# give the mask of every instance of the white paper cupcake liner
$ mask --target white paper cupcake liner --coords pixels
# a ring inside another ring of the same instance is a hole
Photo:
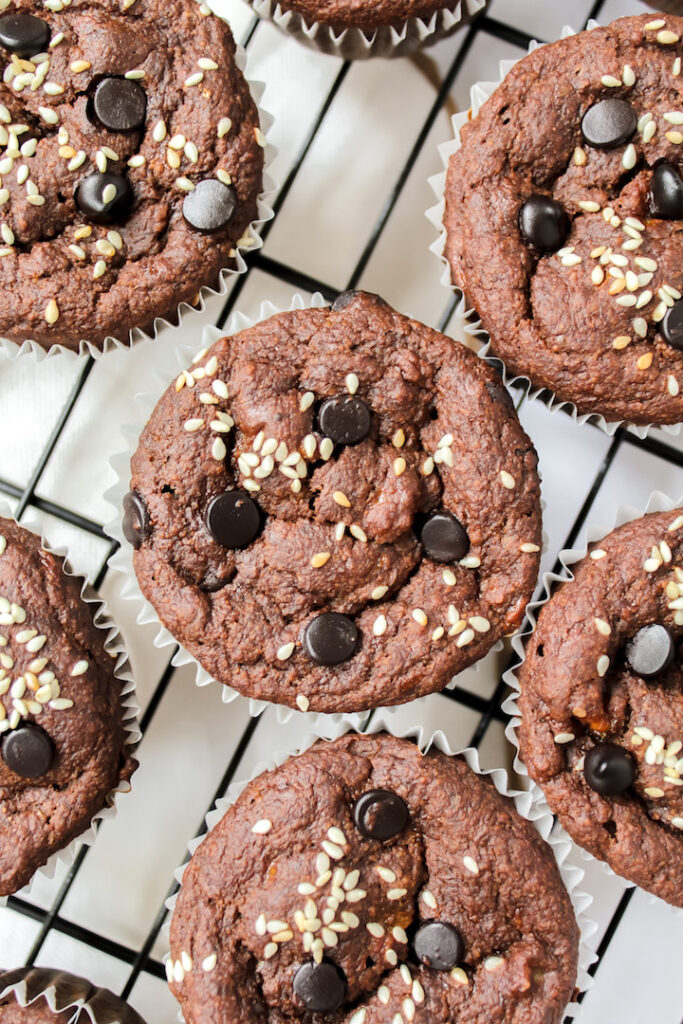
[[[564,884],[569,894],[580,931],[579,959],[576,986],[578,992],[585,992],[593,983],[588,971],[595,957],[591,941],[598,927],[587,914],[593,898],[580,888],[585,873],[582,868],[569,862],[573,846],[568,837],[552,834],[553,819],[548,809],[533,799],[531,792],[511,788],[507,772],[502,768],[483,770],[480,765],[478,749],[470,747],[453,751],[444,732],[429,733],[420,724],[405,730],[392,729],[391,719],[383,709],[375,714],[366,734],[371,735],[385,731],[399,738],[414,740],[422,752],[426,753],[432,747],[449,756],[462,756],[471,770],[480,776],[489,777],[500,794],[511,799],[520,815],[532,823],[540,835],[551,847]],[[188,843],[188,859],[173,873],[180,889],[187,863],[206,837],[235,802],[249,782],[260,775],[282,765],[289,758],[302,753],[320,739],[332,740],[356,729],[347,721],[317,723],[314,731],[304,734],[299,747],[276,753],[271,761],[258,763],[248,779],[230,785],[225,797],[219,800],[205,818],[206,832]],[[572,1017],[579,1011],[579,1004],[571,1001],[562,1016],[563,1021]],[[168,910],[173,912],[179,895],[179,890],[165,902]],[[163,935],[170,943],[170,916],[163,926]],[[178,1021],[184,1022],[183,1015],[179,1010]],[[164,955],[164,964],[168,961],[170,953]]]
[[[453,137],[437,147],[443,167],[442,171],[427,180],[438,202],[426,211],[426,216],[435,229],[438,236],[430,246],[430,250],[442,263],[441,283],[456,294],[463,295],[462,289],[452,283],[450,265],[445,256],[446,231],[443,223],[445,207],[445,186],[450,157],[461,148],[461,128],[469,121],[475,118],[486,101],[495,91],[512,68],[523,58],[499,61],[499,78],[495,81],[480,81],[470,88],[470,110],[451,115]],[[534,386],[526,376],[509,372],[503,360],[492,353],[490,339],[475,311],[470,308],[464,332],[475,342],[477,354],[500,370],[504,382],[508,387],[519,385],[529,400],[541,399],[551,413],[564,412],[580,425],[590,421],[611,436],[622,426],[642,440],[653,429],[659,429],[670,435],[679,435],[682,424],[661,424],[633,425],[624,420],[609,421],[597,413],[579,414],[575,404],[558,398],[550,389]],[[562,40],[577,33],[567,25],[562,32]],[[532,53],[542,44],[531,42],[528,53]],[[589,30],[600,26],[592,19],[588,24]]]
[[[126,448],[112,457],[111,466],[117,481],[103,493],[106,500],[113,508],[113,518],[104,526],[106,533],[120,545],[108,565],[126,578],[122,587],[122,598],[138,603],[136,621],[141,625],[153,624],[157,629],[153,642],[158,649],[178,649],[171,660],[174,667],[194,666],[195,684],[201,687],[213,684],[220,688],[222,702],[228,704],[242,696],[237,690],[215,679],[173,636],[162,624],[154,607],[142,594],[133,567],[132,548],[123,535],[121,512],[123,500],[130,487],[130,463],[139,443],[140,436],[161,396],[178,374],[188,367],[197,353],[209,347],[221,338],[234,334],[279,313],[297,310],[326,308],[330,303],[318,292],[308,299],[296,293],[286,310],[268,301],[262,302],[257,317],[251,318],[238,311],[232,313],[224,328],[205,325],[199,339],[192,343],[169,337],[159,352],[151,376],[140,384],[144,390],[136,395],[138,414],[135,421],[120,428],[126,443]],[[248,702],[249,715],[257,717],[269,707],[275,707],[278,722],[285,723],[295,716],[306,716],[314,723],[318,718],[350,722],[359,727],[372,709],[353,713],[326,714],[319,712],[304,712],[256,698],[245,698]],[[498,639],[483,657],[463,671],[480,670],[485,659],[491,654],[502,650],[505,641]],[[461,302],[453,315],[465,324],[465,305]],[[444,689],[451,689],[457,685],[459,673],[447,683]],[[400,704],[384,709],[389,715],[404,706]],[[543,530],[542,551],[547,549],[547,535]]]
[[[53,555],[64,560],[64,574],[81,581],[81,598],[90,608],[94,625],[105,632],[104,644],[106,650],[112,657],[114,675],[121,685],[122,724],[126,734],[124,745],[130,754],[134,753],[141,736],[138,724],[139,708],[136,701],[135,686],[122,636],[108,610],[105,602],[82,575],[72,571],[68,547],[56,547],[49,544],[45,539],[40,521],[30,514],[16,524],[40,537],[42,547]],[[131,791],[131,782],[123,779],[107,794],[105,805],[93,815],[87,828],[63,848],[54,852],[42,866],[38,868],[25,888],[28,893],[39,874],[51,880],[60,864],[72,865],[81,847],[93,845],[96,839],[99,823],[114,818],[117,812],[116,804],[120,795]],[[0,502],[0,517],[17,522],[6,503]],[[7,897],[0,896],[0,907],[6,905]]]
[[[579,547],[560,550],[558,557],[563,569],[558,573],[550,571],[543,574],[543,596],[528,606],[525,624],[512,640],[512,646],[517,659],[514,666],[505,672],[503,678],[512,691],[503,703],[502,709],[510,718],[505,730],[507,738],[515,748],[514,768],[519,776],[528,779],[533,803],[541,812],[552,813],[540,786],[530,778],[526,767],[520,757],[518,729],[521,721],[520,711],[517,702],[520,692],[517,672],[526,659],[525,652],[526,643],[536,627],[540,610],[550,599],[557,586],[571,581],[575,578],[571,567],[587,556],[589,546],[604,537],[618,527],[653,512],[670,511],[683,505],[683,497],[676,502],[658,490],[650,495],[646,506],[643,510],[630,506],[621,506],[616,511],[613,522],[608,526],[586,525],[584,541]],[[600,860],[573,842],[563,827],[556,821],[552,832],[574,845],[586,863],[598,864],[606,876],[619,880],[624,889],[636,887],[635,883],[617,874],[606,861]],[[642,890],[649,904],[664,905],[678,915],[683,916],[683,909],[673,907],[653,894]]]
[[[458,0],[451,11],[446,8],[437,11],[427,18],[412,18],[403,23],[400,28],[385,26],[369,31],[351,27],[337,33],[328,25],[317,22],[309,22],[296,11],[283,9],[277,0],[248,0],[259,17],[273,21],[279,28],[306,45],[327,54],[350,60],[363,59],[373,57],[395,57],[407,55],[422,47],[427,46],[452,34],[469,23],[486,8],[489,0]]]
[[[31,338],[19,343],[0,337],[0,353],[11,359],[28,354],[39,360],[57,355],[74,359],[88,355],[97,360],[112,350],[127,348],[140,341],[156,339],[162,334],[160,345],[171,343],[170,339],[163,336],[164,329],[189,326],[193,317],[198,318],[204,313],[208,301],[217,297],[225,297],[234,278],[245,273],[248,268],[246,256],[262,247],[261,228],[275,216],[271,204],[278,187],[269,172],[278,151],[267,139],[274,120],[260,105],[266,84],[247,77],[248,56],[244,48],[236,44],[235,63],[244,76],[257,109],[261,131],[266,139],[262,188],[257,201],[257,216],[244,232],[243,237],[252,239],[250,244],[235,245],[234,266],[225,267],[219,273],[219,280],[216,288],[205,285],[199,289],[196,303],[181,302],[176,306],[175,319],[160,317],[154,319],[150,332],[137,327],[130,330],[124,339],[109,335],[99,347],[86,339],[81,340],[77,351],[58,343],[53,344],[47,349]],[[220,11],[221,1],[217,0],[210,5],[214,14],[227,22],[227,16]]]
[[[0,976],[0,1000],[12,995],[20,1006],[26,1007],[44,998],[51,1011],[56,1014],[72,1011],[68,1019],[69,1023],[78,1021],[83,1024],[87,1018],[93,1024],[146,1024],[135,1010],[109,990],[95,987],[85,979],[69,973],[47,968],[28,967],[10,970]]]

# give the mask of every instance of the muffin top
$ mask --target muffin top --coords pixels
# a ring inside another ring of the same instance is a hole
[[[350,734],[332,742],[322,741],[274,771],[254,779],[196,851],[186,869],[171,926],[171,956],[166,970],[187,1024],[226,1020],[239,1024],[321,1020],[336,1024],[382,1024],[399,1019],[434,1024],[558,1023],[574,987],[577,965],[578,929],[551,850],[492,784],[469,769],[463,760],[433,751],[424,756],[413,743],[386,735],[369,736]]]
[[[86,980],[70,973],[46,968],[28,967],[0,973],[0,1023],[5,1024],[145,1024],[141,1017],[126,1003],[107,989],[97,988]],[[56,1008],[52,1009],[45,994],[48,990],[52,990],[50,998]]]
[[[178,302],[195,302],[202,285],[216,286],[221,269],[228,266],[257,212],[257,198],[261,189],[264,145],[255,104],[235,60],[235,45],[228,25],[191,0],[91,0],[38,4],[28,0],[0,0],[0,56],[4,73],[0,90],[0,334],[20,343],[29,337],[47,348],[56,343],[77,350],[82,339],[100,346],[108,335],[126,340],[131,328],[151,329],[155,317],[175,317]]]
[[[15,892],[29,881],[35,870],[87,828],[119,782],[130,777],[134,767],[122,718],[121,683],[114,673],[114,656],[105,649],[106,631],[95,626],[89,606],[81,599],[81,580],[65,574],[62,561],[42,548],[38,537],[7,519],[0,519],[0,897]]]
[[[562,583],[540,613],[537,628],[528,641],[525,662],[520,668],[521,754],[531,776],[541,785],[551,807],[576,842],[613,867],[619,874],[675,905],[683,906],[683,682],[680,651],[683,624],[683,508],[671,512],[651,514],[620,527],[592,547],[587,557],[572,569],[574,581]]]
[[[645,15],[617,20],[606,28],[590,30],[538,49],[515,65],[474,119],[462,128],[462,146],[450,159],[445,190],[446,254],[454,281],[473,303],[491,340],[492,350],[510,369],[576,406],[580,413],[600,413],[608,419],[640,423],[674,423],[683,419],[683,302],[683,182],[681,178],[683,139],[682,17]]]
[[[341,32],[350,27],[370,32],[382,27],[389,26],[399,29],[407,20],[417,18],[421,19],[430,18],[435,12],[446,9],[452,10],[458,6],[457,0],[375,0],[369,3],[365,0],[279,0],[279,6],[284,10],[291,10],[301,15],[309,24],[316,23],[328,26],[335,32]],[[462,1],[461,7],[473,8],[477,5]]]
[[[144,430],[132,462],[131,493],[125,501],[124,531],[135,546],[133,564],[142,590],[171,634],[217,679],[250,696],[317,711],[348,711],[401,702],[444,687],[454,674],[480,658],[520,621],[536,580],[542,536],[536,455],[496,374],[463,345],[397,313],[376,296],[357,292],[343,294],[332,307],[279,314],[205,350],[163,395]]]

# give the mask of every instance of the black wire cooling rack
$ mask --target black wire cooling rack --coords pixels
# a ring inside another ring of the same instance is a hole
[[[117,942],[62,915],[62,908],[92,848],[82,847],[49,906],[40,907],[22,896],[9,897],[8,908],[36,923],[38,930],[24,963],[32,964],[40,955],[51,932],[58,932],[119,961],[128,972],[120,993],[127,998],[142,974],[165,979],[163,963],[152,954],[169,912],[162,903],[143,942],[136,948]],[[359,284],[439,115],[446,106],[476,37],[488,36],[526,52],[532,38],[520,30],[485,13],[453,41],[454,58],[437,84],[436,94],[405,161],[387,193],[384,204],[345,286],[350,290]],[[17,520],[32,508],[105,543],[107,552],[91,583],[100,589],[108,572],[107,562],[118,546],[107,537],[101,524],[37,494],[49,462],[64,433],[95,363],[91,356],[85,360],[25,486],[0,478],[0,494],[12,499]],[[609,470],[622,446],[634,446],[676,467],[683,468],[683,452],[655,435],[642,439],[620,428],[611,439],[590,487],[561,547],[572,547],[579,536]],[[241,294],[255,271],[305,293],[319,292],[332,301],[340,290],[260,251],[250,256],[246,273],[237,278],[215,323],[223,328],[232,310],[238,308]],[[442,695],[479,715],[469,743],[479,748],[492,722],[505,723],[507,719],[500,706],[507,690],[501,675],[489,699],[456,684]],[[352,66],[348,62],[341,65],[307,133],[273,205],[277,218]],[[250,718],[230,756],[211,801],[198,817],[197,836],[205,830],[204,816],[237,776],[244,755],[262,719]],[[635,891],[626,889],[604,931],[590,973],[595,975]],[[169,659],[140,720],[143,738],[155,716],[176,671]],[[446,331],[457,305],[457,297],[451,299],[437,327]],[[241,42],[248,51],[259,31],[260,21],[255,18]],[[606,0],[596,0],[588,17],[599,19]],[[265,242],[274,221],[270,221],[261,232]],[[175,881],[169,886],[168,897],[178,889]],[[558,558],[552,569],[559,573],[561,566]]]

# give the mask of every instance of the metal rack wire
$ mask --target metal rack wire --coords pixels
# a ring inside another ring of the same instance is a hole
[[[162,963],[153,956],[153,949],[168,913],[162,904],[140,948],[126,946],[62,916],[62,908],[91,850],[82,848],[48,908],[37,906],[19,895],[9,898],[10,909],[36,922],[39,928],[25,962],[34,963],[52,931],[60,932],[110,956],[127,965],[128,973],[121,993],[126,998],[143,972],[160,979],[166,977]],[[476,38],[484,34],[526,50],[531,40],[527,34],[486,14],[467,29],[451,63],[444,74],[433,101],[407,157],[387,195],[381,211],[346,285],[353,289],[361,279],[429,135],[448,98]],[[107,559],[116,550],[100,524],[37,494],[45,469],[62,436],[95,363],[91,357],[85,360],[24,488],[0,478],[0,493],[16,500],[15,515],[19,520],[30,506],[106,543],[107,554],[92,583],[100,588],[107,573]],[[652,435],[644,441],[621,429],[614,435],[562,547],[571,547],[579,535],[591,507],[621,446],[633,446],[683,468],[683,452]],[[216,321],[222,328],[232,310],[239,305],[240,296],[251,275],[257,270],[304,292],[318,291],[331,300],[339,290],[259,251],[249,260],[249,270],[236,281]],[[492,722],[506,722],[500,705],[507,689],[501,677],[491,697],[487,699],[457,685],[443,695],[478,714],[478,721],[469,742],[478,748]],[[351,67],[347,62],[341,66],[301,146],[274,205],[276,216],[284,203]],[[262,719],[252,717],[247,724],[231,756],[206,811],[222,796],[239,770],[240,761]],[[169,660],[140,721],[143,735],[147,732],[176,671]],[[633,890],[626,890],[603,935],[591,973],[598,971],[603,957],[628,906]],[[255,19],[242,43],[248,49],[259,29],[259,21]],[[457,304],[453,297],[438,327],[445,330]],[[598,18],[606,0],[596,0],[589,16]],[[204,810],[197,825],[198,836],[204,829]],[[273,222],[262,231],[265,241]],[[177,887],[173,882],[167,895],[172,895]],[[559,571],[559,560],[553,568]]]

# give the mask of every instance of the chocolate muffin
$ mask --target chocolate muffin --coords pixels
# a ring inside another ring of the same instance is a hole
[[[519,733],[521,755],[532,778],[542,787],[550,806],[575,841],[599,859],[606,861],[617,873],[675,905],[683,906],[683,683],[680,643],[683,629],[683,508],[670,512],[650,514],[618,528],[590,549],[589,555],[572,569],[574,581],[563,583],[540,612],[537,627],[527,643],[526,659],[519,671],[521,723]]]
[[[114,655],[105,648],[106,631],[95,626],[90,608],[81,597],[81,581],[65,573],[62,560],[42,548],[39,538],[10,520],[0,518],[0,897],[13,893],[28,882],[38,867],[88,828],[92,819],[111,800],[110,793],[134,771],[121,703],[122,682],[115,675]]]
[[[370,3],[349,3],[349,0],[279,0],[279,7],[285,11],[291,10],[302,16],[308,25],[317,24],[329,26],[336,34],[350,28],[356,28],[368,33],[384,27],[392,27],[398,30],[407,22],[413,19],[422,19],[426,21],[435,14],[444,10],[455,11],[459,6],[463,6],[462,0],[451,0],[447,3],[442,0],[374,0]],[[464,21],[470,20],[465,11]]]
[[[347,735],[332,742],[319,741],[307,752],[251,782],[189,861],[172,920],[168,977],[187,1024],[224,1020],[239,1024],[311,1020],[342,1024],[374,1024],[396,1020],[426,1022],[556,1024],[573,991],[577,968],[578,929],[551,850],[488,780],[475,774],[462,759],[433,751],[423,755],[414,743],[387,735]]]
[[[134,546],[133,562],[141,590],[168,629],[214,677],[247,695],[313,711],[340,712],[398,703],[443,688],[454,674],[476,661],[520,622],[538,573],[541,521],[536,454],[497,375],[463,345],[395,312],[377,296],[350,291],[328,308],[281,313],[201,352],[158,402],[132,459],[131,492],[125,500],[124,533]]]
[[[107,989],[95,987],[83,978],[65,972],[44,968],[28,967],[0,973],[0,1023],[5,1024],[145,1024],[142,1018],[126,1003]]]
[[[645,15],[622,19],[537,49],[514,67],[473,120],[462,128],[462,146],[450,159],[445,188],[445,252],[454,282],[474,305],[490,338],[492,353],[501,358],[512,373],[528,377],[534,387],[550,389],[560,400],[574,403],[578,411],[639,424],[680,422],[683,418],[683,258],[683,78],[681,72],[683,17]]]
[[[0,18],[0,51],[4,69],[0,98],[0,334],[18,343],[30,338],[47,348],[58,343],[76,351],[82,339],[101,347],[108,335],[126,339],[131,328],[150,329],[156,317],[174,317],[178,302],[196,302],[201,286],[217,286],[221,269],[232,265],[238,245],[248,245],[248,226],[257,217],[257,199],[262,186],[263,145],[257,109],[235,60],[235,45],[228,25],[191,0],[75,0],[38,5],[28,0],[3,0]]]

